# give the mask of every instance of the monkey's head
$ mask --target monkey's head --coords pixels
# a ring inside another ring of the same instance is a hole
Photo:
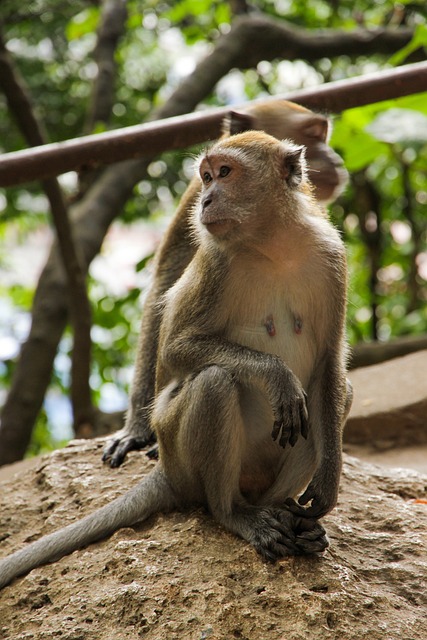
[[[194,225],[199,231],[205,229],[220,242],[243,244],[252,238],[258,240],[270,235],[277,226],[279,219],[285,225],[301,208],[301,203],[308,200],[312,201],[311,188],[306,176],[305,148],[288,140],[281,141],[260,131],[251,131],[222,139],[218,142],[201,157],[198,167],[202,185],[202,190],[194,215]]]
[[[223,124],[223,135],[232,135],[250,130],[262,130],[280,140],[289,139],[306,147],[306,155],[309,178],[314,187],[314,192],[317,199],[323,202],[329,202],[337,198],[344,188],[348,178],[347,172],[340,157],[328,144],[330,129],[330,121],[324,116],[313,112],[297,104],[284,100],[269,100],[258,102],[244,109],[231,111]]]

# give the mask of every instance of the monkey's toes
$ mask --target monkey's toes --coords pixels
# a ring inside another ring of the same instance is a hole
[[[322,525],[314,519],[295,517],[294,526],[294,531],[296,536],[295,543],[301,553],[306,554],[310,554],[322,552],[329,546],[329,541],[327,537],[326,532]]]
[[[266,530],[260,535],[252,543],[258,553],[268,562],[275,562],[280,559],[290,556],[298,555],[300,552],[297,545],[286,534],[279,532],[274,528],[270,530]]]
[[[117,437],[109,441],[105,447],[102,458],[103,462],[107,462],[113,468],[120,466],[123,462],[128,452],[134,450],[140,450],[154,440],[150,439],[127,435],[123,436]]]
[[[295,536],[292,530],[291,523],[290,514],[286,512],[279,513],[279,509],[263,509],[256,508],[244,515],[245,528],[245,533],[241,533],[255,548],[266,561],[273,562],[284,557],[299,554],[298,548],[295,543]]]
[[[301,536],[297,536],[295,543],[299,551],[299,554],[309,555],[324,552],[329,546],[329,541],[325,532],[323,535],[318,535],[313,538],[315,539],[309,539],[309,537],[303,534]]]
[[[146,451],[146,456],[151,460],[158,460],[159,458],[159,448],[157,443],[156,443]]]

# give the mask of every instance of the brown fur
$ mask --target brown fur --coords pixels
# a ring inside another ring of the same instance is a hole
[[[271,559],[290,552],[309,551],[325,547],[324,531],[312,520],[308,521],[314,546],[304,543],[298,516],[317,518],[328,512],[336,503],[341,466],[341,433],[351,399],[345,376],[346,352],[344,330],[346,295],[346,264],[343,243],[307,188],[303,150],[288,142],[281,143],[261,132],[248,132],[220,141],[201,159],[200,168],[203,189],[194,213],[194,225],[198,240],[198,251],[182,276],[166,294],[160,336],[156,391],[152,423],[159,440],[161,464],[172,486],[189,502],[207,503],[214,516],[228,528],[250,541],[264,556]],[[299,505],[294,501],[303,490]],[[267,320],[275,326],[269,332]],[[312,501],[307,510],[300,506]],[[288,499],[290,511],[283,508]]]
[[[113,466],[120,466],[129,450],[142,448],[155,439],[149,420],[149,409],[153,400],[159,329],[162,318],[162,311],[158,302],[164,294],[178,279],[195,254],[197,243],[191,235],[191,212],[200,192],[200,180],[197,175],[191,182],[181,201],[177,211],[156,254],[153,283],[146,300],[137,353],[134,379],[125,427],[114,435],[107,444],[103,458]],[[316,198],[325,201],[331,200],[338,195],[346,181],[346,173],[341,160],[327,144],[329,126],[327,118],[288,101],[280,100],[257,103],[239,112],[233,111],[224,123],[224,137],[249,129],[263,130],[279,139],[289,138],[307,147],[308,177],[313,185]]]

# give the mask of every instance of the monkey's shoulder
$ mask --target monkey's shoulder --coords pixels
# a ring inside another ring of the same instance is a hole
[[[166,319],[175,323],[183,324],[188,323],[201,322],[204,316],[210,317],[213,310],[219,303],[228,271],[228,259],[219,252],[205,252],[200,246],[190,263],[181,276],[163,297],[162,303]]]
[[[326,213],[323,213],[323,210],[319,208],[314,215],[310,214],[304,218],[304,228],[306,232],[306,238],[307,242],[311,247],[313,252],[317,252],[321,255],[335,255],[340,259],[345,253],[345,247],[339,231],[332,223]]]

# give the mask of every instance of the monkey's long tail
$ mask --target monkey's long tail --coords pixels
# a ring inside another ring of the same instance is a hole
[[[176,507],[176,500],[159,464],[155,469],[151,472],[137,485],[115,500],[82,519],[44,537],[30,544],[0,561],[0,590],[15,578],[28,572],[34,568],[58,559],[91,543],[106,537],[123,527],[130,526],[146,519],[152,514],[162,511],[168,511]]]

